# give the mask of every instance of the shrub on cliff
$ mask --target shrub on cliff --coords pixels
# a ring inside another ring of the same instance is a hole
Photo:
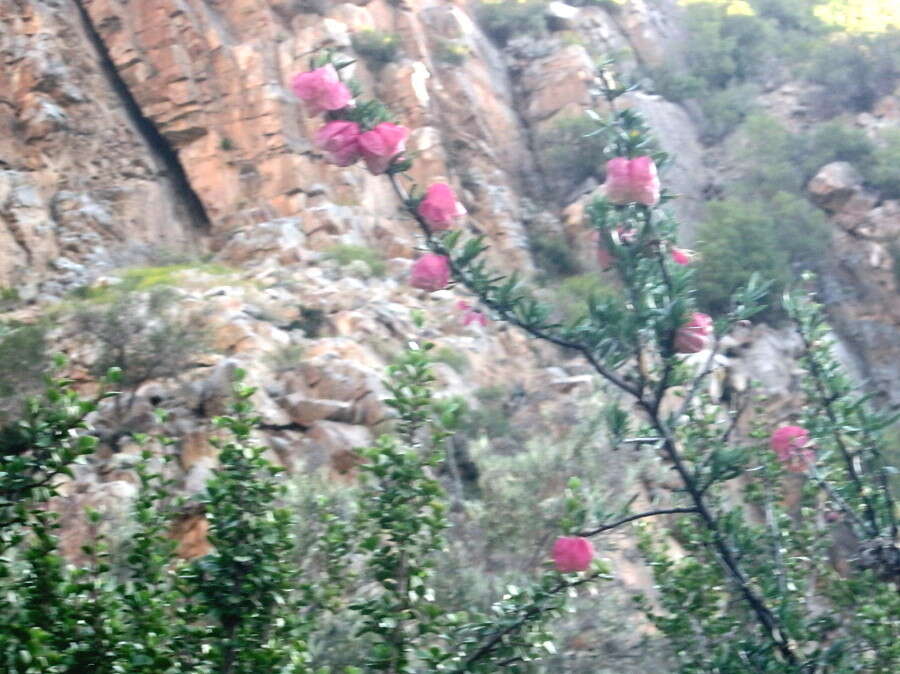
[[[477,12],[478,20],[485,32],[501,45],[505,45],[508,41],[514,37],[526,35],[537,36],[546,34],[545,3],[538,0],[485,0],[478,5]]]

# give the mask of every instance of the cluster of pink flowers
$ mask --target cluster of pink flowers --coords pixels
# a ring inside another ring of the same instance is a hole
[[[611,202],[617,204],[639,203],[648,206],[654,206],[660,199],[660,184],[656,166],[652,158],[648,156],[641,156],[632,159],[617,157],[608,161],[606,165],[606,180],[604,187],[606,198]]]
[[[357,122],[347,118],[342,112],[353,106],[352,94],[349,88],[341,81],[335,67],[328,65],[295,75],[291,83],[295,95],[304,102],[308,114],[312,116],[327,114],[330,118],[315,132],[313,140],[315,147],[322,151],[329,162],[346,168],[361,159],[372,174],[383,174],[404,151],[409,132],[407,127],[383,121],[364,131]],[[417,214],[434,232],[450,229],[467,212],[449,185],[440,182],[430,185],[417,207]],[[450,280],[450,262],[445,256],[429,253],[417,260],[411,269],[410,282],[414,287],[434,291],[445,288]],[[473,310],[464,319],[467,325],[473,322],[486,323],[485,315]]]
[[[780,462],[791,472],[803,473],[813,466],[816,456],[814,446],[807,429],[797,426],[782,426],[775,430],[770,436],[770,446]]]
[[[688,321],[683,324],[676,332],[674,343],[674,349],[677,353],[686,354],[697,353],[706,349],[711,345],[713,333],[713,322],[711,317],[705,313],[695,312]]]
[[[390,165],[404,150],[409,131],[406,127],[386,122],[379,123],[371,129],[363,131],[357,122],[346,119],[330,119],[316,132],[313,140],[316,147],[324,153],[328,161],[339,166],[350,166],[360,159],[364,161],[369,171],[376,175],[384,173]],[[292,81],[292,88],[296,96],[305,103],[308,114],[312,116],[330,113],[340,115],[342,111],[352,106],[352,94],[347,86],[341,82],[334,66],[328,65],[295,75]]]
[[[584,571],[588,569],[595,556],[595,549],[590,540],[582,537],[558,537],[554,544],[551,553],[556,569],[562,573],[570,573]]]

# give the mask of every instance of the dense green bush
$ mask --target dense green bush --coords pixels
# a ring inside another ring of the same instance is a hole
[[[23,397],[37,392],[40,388],[42,375],[50,360],[47,354],[46,331],[47,327],[42,323],[28,324],[0,322],[0,422],[4,421],[9,413],[20,406]]]
[[[545,3],[540,0],[485,0],[478,5],[477,16],[479,22],[487,34],[500,44],[505,45],[511,38],[522,35],[540,36],[546,33]]]
[[[860,166],[866,180],[874,189],[878,190],[883,198],[890,199],[900,198],[900,131],[893,129],[882,133],[877,146],[873,153],[871,162]]]
[[[773,282],[768,297],[771,306],[776,307],[784,288],[800,271],[817,268],[828,246],[828,224],[823,214],[803,198],[786,192],[775,192],[767,203],[734,199],[709,203],[709,216],[700,226],[697,233],[700,256],[696,278],[698,304],[714,315],[729,311],[731,297],[736,289],[746,284],[754,273]],[[768,319],[778,319],[778,310],[769,310],[761,316]]]
[[[396,61],[399,55],[401,44],[400,38],[397,34],[371,30],[364,30],[352,34],[352,49],[364,60],[371,70],[377,71],[389,63]]]
[[[900,75],[900,30],[893,29],[881,34],[845,35],[817,42],[811,54],[806,74],[809,80],[822,86],[822,91],[815,102],[828,114],[833,115],[845,110],[862,111],[869,110],[880,97],[892,92]]]
[[[607,138],[602,134],[596,134],[597,123],[586,116],[564,117],[554,121],[551,127],[540,132],[536,139],[536,149],[538,160],[550,193],[559,200],[564,199],[572,190],[591,176],[602,177],[606,156]]]
[[[554,278],[575,274],[581,272],[581,267],[569,243],[563,235],[554,235],[546,233],[537,232],[529,235],[529,244],[532,256],[538,268],[549,277]]]

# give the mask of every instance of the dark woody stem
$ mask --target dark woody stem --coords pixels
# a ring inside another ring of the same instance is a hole
[[[446,255],[454,279],[478,296],[483,303],[506,321],[521,328],[533,336],[581,354],[599,375],[621,390],[630,394],[644,411],[663,440],[663,450],[675,468],[693,505],[688,511],[696,514],[711,535],[711,546],[769,639],[788,665],[795,669],[798,661],[775,616],[762,599],[751,587],[749,581],[740,567],[737,557],[728,544],[699,487],[684,462],[673,433],[660,416],[660,403],[666,389],[654,391],[653,400],[644,399],[642,386],[636,387],[599,362],[590,348],[585,345],[564,339],[522,321],[505,308],[498,305],[475,287],[470,278],[453,260],[435,238],[427,222],[409,205],[409,198],[397,181],[396,173],[388,173],[395,194],[418,224],[430,249],[436,253]]]

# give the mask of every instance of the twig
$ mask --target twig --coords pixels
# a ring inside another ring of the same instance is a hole
[[[680,507],[678,508],[662,509],[650,511],[628,516],[613,523],[599,526],[595,529],[577,533],[576,536],[589,537],[616,528],[622,525],[640,519],[660,515],[688,513],[699,513],[697,507]]]

